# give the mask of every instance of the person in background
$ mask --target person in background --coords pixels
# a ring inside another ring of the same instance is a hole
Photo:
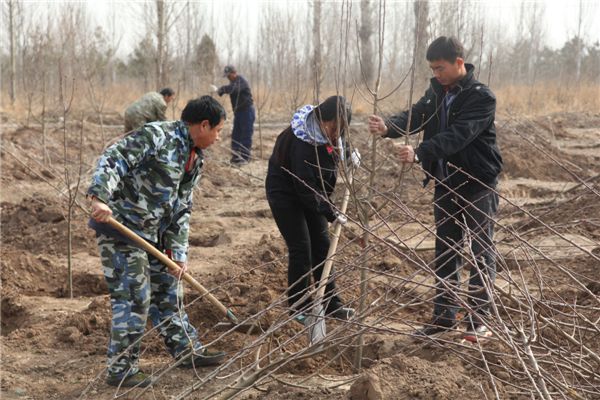
[[[412,109],[411,124],[408,128],[408,110],[385,120],[376,114],[369,117],[369,130],[374,135],[393,138],[424,131],[423,141],[417,148],[407,145],[398,146],[398,158],[404,164],[420,163],[426,173],[425,186],[429,180],[434,179],[434,217],[436,225],[435,266],[437,289],[431,322],[416,332],[418,336],[426,337],[454,329],[457,324],[456,316],[459,306],[465,303],[460,300],[458,291],[462,244],[468,230],[471,240],[470,275],[468,297],[465,308],[467,312],[467,326],[464,338],[472,342],[492,334],[485,322],[488,315],[496,271],[493,241],[494,219],[498,205],[498,194],[495,190],[502,167],[502,159],[496,141],[495,118],[496,98],[490,89],[474,78],[474,65],[465,63],[463,46],[456,38],[441,36],[433,41],[428,48],[426,56],[433,74],[430,87]]]
[[[232,65],[227,65],[224,69],[224,76],[231,82],[227,85],[221,86],[217,91],[217,95],[229,94],[234,115],[231,145],[232,156],[230,162],[234,166],[242,166],[246,164],[250,161],[251,155],[252,140],[255,117],[255,112],[251,90],[248,81],[242,76],[238,74],[236,68]]]
[[[125,387],[147,386],[152,383],[150,377],[139,370],[140,345],[148,317],[158,330],[170,354],[184,367],[208,366],[220,364],[226,355],[222,352],[210,352],[200,342],[197,331],[183,308],[183,289],[178,277],[171,275],[161,262],[138,247],[106,223],[111,216],[166,254],[185,271],[187,266],[189,223],[192,206],[193,191],[200,178],[203,164],[203,151],[216,141],[226,118],[225,110],[219,102],[208,95],[188,102],[181,115],[181,121],[155,122],[144,125],[106,149],[98,161],[87,196],[91,201],[91,217],[89,225],[95,230],[104,274],[110,293],[112,313],[111,335],[108,350],[108,385]]]
[[[166,120],[166,112],[168,104],[175,98],[175,93],[173,89],[167,87],[157,92],[150,92],[145,94],[129,106],[125,111],[124,115],[125,133],[130,132],[138,128],[147,123],[157,121],[162,121]]]
[[[351,118],[351,107],[342,96],[332,96],[317,106],[309,105],[303,106],[294,114],[290,124],[278,137],[268,164],[268,170],[265,184],[268,202],[276,223],[286,243],[288,250],[288,303],[291,313],[298,321],[303,323],[312,304],[311,298],[307,293],[311,291],[310,278],[311,272],[315,282],[319,282],[330,244],[328,222],[346,223],[345,216],[337,213],[329,198],[335,187],[337,176],[337,166],[341,156],[346,153],[344,147],[345,137]],[[326,302],[326,314],[341,319],[348,319],[355,313],[352,308],[346,307],[336,291],[334,279],[330,279],[326,286],[325,298]],[[352,159],[356,160],[359,156],[357,152]]]

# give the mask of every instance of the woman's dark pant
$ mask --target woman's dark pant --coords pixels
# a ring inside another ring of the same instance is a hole
[[[477,315],[484,315],[489,311],[490,293],[486,288],[484,282],[484,276],[489,285],[493,285],[496,273],[495,255],[493,243],[494,223],[493,219],[498,207],[498,195],[490,189],[486,189],[473,194],[457,194],[440,185],[436,185],[434,199],[434,214],[436,225],[435,263],[437,279],[437,294],[434,303],[434,319],[443,324],[449,324],[454,322],[459,302],[457,290],[460,280],[459,271],[462,261],[460,254],[465,239],[470,237],[471,241],[467,263],[476,265],[470,265],[469,293],[467,303],[474,312],[469,314],[470,318],[476,324],[478,320]]]
[[[314,282],[319,282],[323,269],[323,263],[327,256],[330,243],[328,229],[328,222],[324,216],[304,208],[299,204],[294,204],[283,206],[274,204],[270,201],[270,207],[277,225],[285,241],[289,251],[288,266],[288,305],[295,311],[302,311],[311,308],[311,299],[304,300],[298,304],[294,304],[313,288],[310,282],[311,269]],[[335,294],[335,284],[331,277],[326,286],[325,298],[329,301],[327,309],[331,311],[341,305],[341,301]]]
[[[249,161],[251,154],[253,130],[253,126],[255,121],[255,111],[254,107],[249,107],[247,109],[235,112],[234,116],[231,147],[232,151],[232,155],[231,162]]]

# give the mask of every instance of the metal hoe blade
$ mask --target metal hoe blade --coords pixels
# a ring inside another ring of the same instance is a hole
[[[318,304],[318,305],[314,307],[313,312],[309,315],[305,321],[305,325],[308,329],[309,341],[311,345],[317,344],[325,339],[326,334],[325,310],[322,304]]]

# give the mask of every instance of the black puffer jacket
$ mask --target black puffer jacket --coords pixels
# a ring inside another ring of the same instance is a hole
[[[413,134],[424,129],[423,141],[415,151],[427,173],[433,174],[439,159],[449,163],[447,185],[466,191],[475,191],[482,187],[477,180],[494,187],[497,183],[497,178],[502,169],[502,159],[496,141],[495,118],[496,98],[489,88],[475,79],[473,75],[474,68],[473,64],[466,64],[467,74],[457,85],[459,91],[449,108],[446,127],[441,126],[442,103],[444,96],[443,88],[435,78],[431,79],[431,85],[424,95],[413,107],[410,133]],[[385,123],[388,127],[387,137],[398,137],[405,134],[408,117],[408,110],[398,115],[392,117]],[[430,178],[425,178],[424,185],[428,182]],[[476,180],[467,176],[472,175]],[[458,166],[458,170],[451,165]],[[465,174],[459,170],[464,170]]]
[[[328,198],[334,190],[337,178],[336,164],[338,156],[330,145],[313,145],[298,139],[292,131],[290,126],[278,136],[273,154],[269,160],[267,176],[265,183],[268,201],[274,205],[282,207],[303,207],[323,215],[332,223],[336,217],[335,212]]]

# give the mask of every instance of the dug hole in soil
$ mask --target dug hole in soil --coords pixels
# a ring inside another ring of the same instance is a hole
[[[2,399],[115,399],[117,390],[104,384],[105,357],[111,320],[110,304],[93,234],[87,227],[87,214],[75,206],[71,217],[72,245],[73,299],[69,295],[67,273],[67,239],[68,217],[65,199],[52,186],[60,186],[62,138],[58,129],[49,134],[49,152],[54,159],[51,166],[43,167],[27,159],[24,154],[32,148],[28,137],[40,134],[35,128],[19,128],[1,133],[3,142],[17,145],[13,150],[29,168],[2,150],[2,248],[1,271],[2,287],[1,316],[2,374],[0,392]],[[238,170],[227,165],[228,137],[207,153],[204,175],[196,192],[190,239],[190,273],[209,289],[218,288],[214,294],[243,318],[271,307],[262,319],[269,325],[286,313],[281,303],[287,283],[287,251],[271,216],[263,189],[267,160],[278,132],[286,126],[282,120],[280,128],[263,129],[263,157]],[[326,365],[331,353],[293,362],[277,371],[278,380],[269,380],[257,389],[243,393],[240,398],[271,399],[477,399],[494,398],[495,394],[476,349],[465,349],[472,359],[439,345],[416,343],[403,336],[369,333],[366,338],[364,367],[360,375],[352,375],[353,350],[332,365]],[[596,147],[600,114],[554,114],[540,119],[511,123],[497,133],[506,165],[499,190],[517,204],[533,204],[551,200],[559,192],[546,182],[562,183],[568,188],[577,184],[572,175],[546,157],[530,157],[531,151],[520,135],[536,138],[543,131],[545,141],[538,142],[549,154],[560,155],[583,179],[597,175],[600,158]],[[207,344],[223,335],[212,328],[224,318],[188,287],[185,299],[189,316]],[[579,219],[582,208],[587,215],[600,215],[599,201],[584,190],[577,199],[545,212],[544,221],[555,225]],[[211,371],[171,370],[142,398],[167,399]],[[143,340],[141,366],[146,372],[159,371],[172,362],[154,330]],[[416,199],[410,205],[427,222],[432,222],[430,195],[421,188],[419,175],[407,180],[405,196]],[[80,186],[87,189],[89,174],[102,147],[91,123],[84,146],[85,175]],[[413,272],[409,265],[384,252],[369,259],[368,264],[375,271]],[[561,274],[548,276],[562,296],[592,301],[589,291],[598,295],[600,288],[590,283],[588,291],[574,291]],[[351,302],[359,297],[357,269],[338,275],[339,287],[349,287],[343,296]],[[250,337],[234,332],[214,344],[232,355],[251,341]],[[567,262],[572,271],[586,276],[599,268],[597,261],[575,256]],[[496,389],[503,398],[527,398],[513,393],[505,382],[512,380],[503,369],[494,369]],[[348,246],[343,256],[350,260],[361,253],[359,245],[350,240],[361,232],[349,226],[339,246]],[[599,225],[581,223],[571,233],[597,244],[600,239]],[[431,304],[422,304],[394,318],[425,322],[429,317]],[[498,217],[530,230],[540,225],[523,214],[502,215]],[[353,130],[363,154],[370,152],[362,126]],[[296,335],[298,327],[288,323],[277,333],[279,341]],[[399,172],[390,167],[381,173],[381,188],[397,177]],[[305,337],[287,345],[286,351],[298,351],[308,344]],[[370,285],[373,300],[386,290],[376,279]],[[487,350],[503,352],[503,345],[494,342]],[[535,287],[535,273],[524,277]],[[284,382],[298,382],[307,377],[305,384],[288,385]],[[422,253],[426,259],[433,259],[432,251]],[[189,398],[203,398],[201,393],[192,393]],[[255,147],[253,154],[258,155],[261,149]],[[589,343],[598,352],[597,343]],[[112,137],[121,133],[115,128]]]

